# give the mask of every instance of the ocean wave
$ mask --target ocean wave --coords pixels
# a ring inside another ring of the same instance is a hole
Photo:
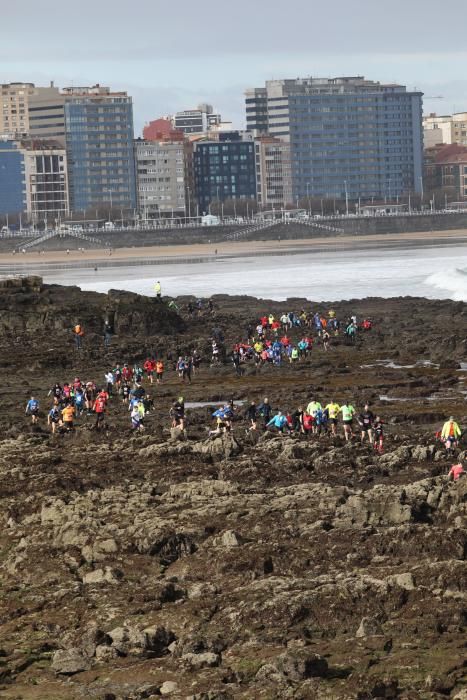
[[[467,301],[467,268],[452,268],[431,274],[424,282],[428,285],[448,292],[450,293],[446,296],[456,301]]]

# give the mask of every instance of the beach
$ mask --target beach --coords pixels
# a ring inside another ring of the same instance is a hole
[[[150,246],[144,247],[138,246],[117,248],[93,249],[88,248],[63,250],[43,250],[39,247],[30,249],[24,253],[0,253],[0,267],[3,273],[9,264],[17,268],[40,264],[61,263],[77,265],[110,262],[114,263],[130,262],[139,259],[150,260],[154,262],[180,259],[213,257],[217,256],[232,257],[255,255],[269,255],[289,253],[299,253],[311,251],[382,247],[411,246],[453,245],[467,242],[467,229],[456,230],[383,234],[326,236],[319,235],[303,239],[297,239],[257,241],[246,240],[178,245]],[[78,239],[72,243],[80,242]]]

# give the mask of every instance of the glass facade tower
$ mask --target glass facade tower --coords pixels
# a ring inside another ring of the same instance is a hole
[[[423,134],[422,127],[422,93],[408,92],[404,86],[382,84],[357,77],[353,78],[280,80],[267,82],[265,87],[246,91],[247,128],[275,136],[290,143],[293,193],[294,199],[307,197],[365,199],[394,199],[412,192],[420,193],[422,189]]]
[[[136,183],[133,150],[133,115],[132,100],[124,93],[110,93],[107,88],[72,88],[65,90],[65,128],[69,175],[70,203],[72,210],[83,210],[106,203],[116,208],[131,209],[136,208]]]

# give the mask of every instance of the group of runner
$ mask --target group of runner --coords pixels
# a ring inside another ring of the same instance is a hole
[[[343,330],[347,342],[351,344],[355,343],[358,331],[370,331],[374,325],[368,317],[358,324],[356,315],[352,315],[342,323],[336,316],[336,312],[331,309],[325,314],[308,314],[303,308],[300,313],[290,312],[282,314],[278,319],[271,313],[261,317],[256,324],[252,323],[247,326],[246,331],[247,342],[241,341],[234,344],[231,357],[237,374],[242,374],[242,364],[252,360],[257,368],[267,364],[281,365],[284,360],[292,364],[307,358],[311,352],[316,342],[327,352],[332,346],[333,339],[340,335]],[[298,335],[298,339],[292,340],[291,334]],[[213,352],[212,363],[216,360]],[[316,332],[316,339],[311,335]]]
[[[128,407],[132,429],[136,431],[144,430],[144,416],[154,407],[154,401],[143,385],[143,376],[146,376],[150,385],[154,383],[161,384],[164,373],[163,361],[147,358],[142,367],[136,364],[132,367],[127,362],[105,372],[103,388],[98,387],[94,381],[83,382],[77,375],[71,382],[55,383],[46,396],[51,399],[51,406],[47,410],[47,423],[53,435],[58,430],[62,432],[70,432],[74,430],[76,419],[84,415],[85,419],[94,418],[93,429],[100,430],[104,425],[106,413],[110,397],[119,396],[123,404]],[[31,417],[32,424],[38,424],[40,412],[40,403],[38,398],[31,396],[26,405],[25,413]]]
[[[261,403],[252,402],[240,413],[233,400],[214,411],[215,427],[208,432],[211,437],[232,431],[234,423],[241,417],[247,422],[246,432],[264,430],[278,433],[282,435],[324,436],[337,437],[339,424],[342,424],[343,438],[349,443],[359,432],[361,444],[368,443],[379,453],[383,453],[384,437],[384,424],[380,416],[373,412],[367,402],[359,413],[352,404],[345,400],[339,405],[333,398],[326,405],[314,398],[305,406],[300,406],[293,411],[274,410],[269,400],[266,396]],[[141,366],[119,365],[105,373],[105,385],[101,389],[92,381],[83,382],[78,376],[72,382],[56,383],[51,387],[47,395],[53,402],[47,412],[47,423],[53,433],[74,431],[76,417],[93,418],[93,428],[99,430],[103,429],[109,400],[113,397],[120,397],[122,404],[128,408],[132,431],[143,431],[145,415],[154,408],[154,401],[143,385],[144,374],[151,385],[154,380],[153,360],[148,360]],[[462,435],[460,427],[452,415],[443,425],[437,436],[444,445],[449,456],[453,455]],[[172,405],[170,411],[171,427],[184,431],[186,426],[185,400],[181,395]],[[40,412],[40,401],[33,394],[27,402],[25,413],[31,417],[32,424],[38,424]],[[465,474],[461,465],[454,465],[450,475],[455,481]],[[162,382],[163,370],[156,372],[156,382]]]
[[[94,428],[98,430],[102,429],[110,394],[104,389],[99,389],[93,381],[82,382],[78,376],[72,382],[56,383],[52,386],[47,395],[51,400],[51,405],[47,411],[47,423],[54,435],[57,430],[69,432],[74,430],[75,420],[83,414],[94,417]],[[40,402],[35,396],[31,396],[26,406],[26,414],[31,416],[31,420],[34,425],[38,422],[40,413]]]
[[[267,397],[259,404],[252,400],[243,414],[248,423],[247,431],[267,430],[284,434],[292,434],[310,436],[314,435],[318,437],[326,434],[337,438],[339,421],[342,420],[344,441],[349,442],[354,436],[354,420],[358,423],[361,443],[367,442],[379,452],[383,452],[384,428],[383,422],[380,417],[372,412],[367,403],[359,414],[352,404],[346,401],[340,405],[333,400],[323,406],[317,399],[312,399],[306,407],[300,406],[293,412],[288,412],[280,410],[274,411]],[[216,427],[209,433],[213,435],[232,431],[232,423],[235,417],[235,407],[231,404],[227,404],[213,412],[213,416],[216,420]]]

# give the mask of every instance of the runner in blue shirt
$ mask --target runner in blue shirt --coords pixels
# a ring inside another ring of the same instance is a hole
[[[278,432],[283,433],[285,429],[290,433],[290,428],[286,417],[280,410],[275,416],[268,422],[266,427],[270,427],[277,428]]]
[[[31,415],[32,423],[33,425],[38,421],[39,405],[39,401],[35,399],[32,395],[26,406],[26,412],[25,410],[26,415]]]

